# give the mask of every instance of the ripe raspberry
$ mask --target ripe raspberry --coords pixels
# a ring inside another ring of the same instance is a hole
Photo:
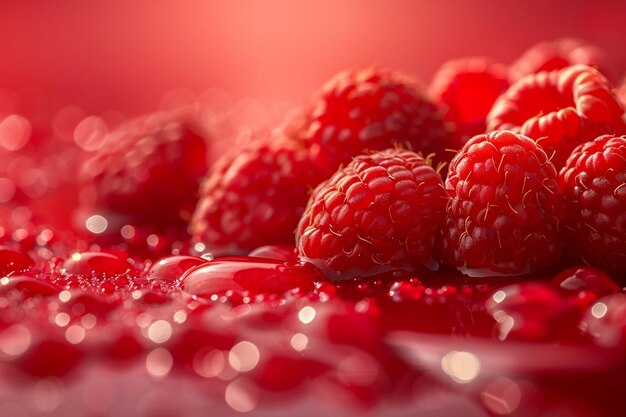
[[[430,95],[435,102],[444,112],[446,120],[454,123],[458,137],[459,142],[453,145],[453,149],[460,149],[465,142],[474,135],[484,133],[486,127],[485,120],[495,100],[509,87],[508,76],[508,68],[487,58],[480,58],[476,57],[453,60],[444,64],[435,75],[429,90]]]
[[[125,224],[142,225],[155,225],[160,231],[170,226],[180,227],[186,225],[196,203],[198,185],[207,168],[207,144],[195,123],[163,114],[155,114],[123,125],[107,137],[102,148],[83,162],[80,173],[82,188],[81,198],[83,207],[91,214],[96,213],[104,215],[109,221],[109,225],[121,226]]]
[[[278,130],[265,136],[254,137],[244,148],[223,156],[210,171],[200,189],[201,196],[192,219],[190,228],[195,238],[207,244],[212,251],[220,253],[235,254],[249,251],[260,246],[271,244],[293,244],[295,228],[306,204],[311,189],[323,180],[308,157],[307,149],[288,139]]]
[[[400,144],[425,155],[435,153],[438,160],[445,159],[449,135],[442,115],[432,102],[428,100],[413,81],[400,73],[370,68],[358,71],[349,71],[340,73],[323,86],[321,90],[314,98],[305,116],[307,120],[303,136],[308,142],[311,156],[317,165],[324,168],[327,176],[332,175],[340,165],[349,163],[352,157],[362,154],[366,150],[382,150]]]
[[[370,275],[397,268],[407,268],[431,263],[433,240],[442,216],[447,197],[439,174],[430,166],[429,161],[410,151],[389,149],[379,153],[358,156],[348,165],[316,188],[300,221],[297,232],[297,245],[299,254],[318,266],[333,280],[347,279],[357,274]]]
[[[561,171],[559,177],[559,187],[567,202],[567,212],[565,232],[568,237],[567,241],[569,251],[591,265],[613,271],[626,271],[626,136],[603,135],[594,140],[576,148]]]
[[[450,165],[446,187],[451,196],[447,206],[447,214],[443,228],[442,255],[445,261],[468,275],[517,275],[540,271],[550,268],[559,262],[562,246],[559,230],[559,225],[564,215],[562,198],[557,192],[557,173],[544,151],[534,142],[527,137],[508,131],[499,131],[473,137],[454,158]]]
[[[571,65],[582,64],[597,68],[601,72],[608,77],[613,73],[610,69],[604,52],[595,46],[580,40],[568,38],[563,38],[552,41],[540,42],[534,45],[527,50],[514,62],[510,65],[510,74],[511,80],[516,81],[527,75],[541,72],[561,69]]]
[[[529,75],[512,85],[495,103],[487,118],[487,131],[508,129],[529,137],[538,142],[558,169],[562,167],[573,149],[579,144],[590,140],[603,133],[625,132],[626,127],[622,119],[623,109],[606,78],[595,69],[582,65],[576,65],[559,70]]]

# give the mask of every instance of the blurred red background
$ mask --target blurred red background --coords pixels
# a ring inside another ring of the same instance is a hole
[[[606,51],[620,77],[626,69],[626,2],[552,1],[373,1],[369,0],[315,1],[270,0],[262,1],[229,0],[176,2],[147,0],[94,2],[69,0],[61,2],[22,1],[0,3],[0,88],[21,94],[47,98],[47,105],[53,108],[76,103],[90,115],[116,109],[130,115],[152,110],[163,93],[175,87],[185,87],[197,92],[214,87],[222,88],[235,98],[254,97],[267,104],[283,101],[301,104],[314,89],[336,72],[346,68],[373,64],[404,70],[426,82],[441,63],[447,59],[471,55],[488,55],[508,64],[534,42],[565,36],[574,36],[591,41]]]

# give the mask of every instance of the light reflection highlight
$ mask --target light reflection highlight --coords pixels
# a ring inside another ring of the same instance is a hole
[[[243,413],[252,411],[258,406],[258,392],[244,379],[237,379],[228,385],[225,391],[225,402],[234,410]]]
[[[146,369],[151,376],[158,378],[166,376],[170,372],[173,365],[173,360],[172,356],[168,350],[163,348],[157,348],[149,353],[146,358]]]
[[[16,324],[4,330],[0,335],[0,351],[9,356],[10,357],[16,357],[24,353],[31,346],[32,338],[30,331],[24,326]]]
[[[295,333],[292,337],[290,341],[290,344],[295,351],[301,352],[305,350],[307,348],[309,341],[308,337],[304,334],[300,333]]]
[[[316,311],[313,307],[309,306],[305,306],[299,311],[298,316],[299,320],[304,324],[308,324],[312,322],[314,319],[316,315]]]
[[[18,114],[14,114],[6,117],[0,121],[0,147],[1,147],[8,151],[16,151],[22,148],[27,144],[31,137],[32,129],[30,122],[24,117]]]
[[[598,302],[591,307],[591,315],[597,319],[600,319],[604,317],[608,311],[608,308],[606,304],[602,302]]]
[[[85,226],[89,232],[96,234],[100,234],[106,231],[108,227],[108,222],[106,218],[100,215],[92,215],[85,221]]]
[[[477,356],[469,352],[459,351],[451,351],[444,356],[441,361],[442,370],[454,381],[461,384],[471,383],[479,375],[481,367],[481,363]]]
[[[78,344],[82,342],[85,338],[86,333],[84,328],[78,325],[72,325],[67,329],[65,333],[65,337],[68,342],[72,344]]]
[[[260,359],[260,353],[256,345],[248,341],[242,341],[234,346],[229,353],[228,360],[231,367],[238,372],[246,372],[250,371],[256,367]]]
[[[154,342],[159,344],[164,343],[168,341],[172,335],[172,327],[170,323],[164,320],[158,320],[152,323],[148,329],[148,338]]]
[[[199,375],[205,378],[211,378],[219,376],[224,371],[226,364],[226,358],[224,353],[219,350],[212,350],[208,352],[202,351],[194,356],[192,366],[195,372]]]
[[[490,382],[481,394],[481,399],[486,408],[493,412],[493,413],[503,415],[510,414],[517,410],[522,400],[522,391],[520,388],[519,384],[512,380],[502,377]]]

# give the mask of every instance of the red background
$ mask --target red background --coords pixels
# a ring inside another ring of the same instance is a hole
[[[374,64],[403,70],[427,82],[438,66],[446,59],[471,55],[487,55],[508,63],[534,42],[565,36],[575,36],[594,42],[609,54],[618,74],[623,74],[626,69],[626,2],[552,1],[381,1],[359,0],[333,1],[253,0],[184,1],[25,1],[0,3],[0,87],[20,94],[46,96],[50,107],[72,104],[80,105],[88,115],[112,110],[132,114],[152,110],[165,90],[183,86],[197,92],[219,86],[237,99],[254,97],[267,104],[285,100],[298,104],[333,73],[346,68]]]

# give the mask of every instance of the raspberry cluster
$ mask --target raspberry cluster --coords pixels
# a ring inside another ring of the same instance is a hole
[[[397,71],[371,67],[339,73],[322,86],[302,109],[293,112],[279,126],[240,134],[231,150],[220,148],[212,137],[220,133],[204,124],[202,111],[155,115],[124,124],[105,137],[97,151],[85,158],[80,170],[81,219],[98,214],[107,219],[110,229],[97,238],[104,244],[128,244],[155,236],[152,252],[164,251],[174,238],[217,255],[242,255],[265,245],[296,246],[297,254],[322,269],[332,281],[393,271],[453,268],[470,275],[523,275],[546,273],[581,261],[620,275],[625,261],[622,187],[624,180],[620,135],[626,133],[626,125],[619,91],[611,85],[609,66],[598,48],[577,40],[565,39],[533,46],[510,66],[479,56],[445,62],[428,87]],[[607,134],[612,138],[603,149],[596,138]]]
[[[391,397],[428,411],[432,385],[478,383],[480,405],[491,414],[561,415],[566,384],[578,386],[571,410],[588,401],[598,409],[583,416],[625,415],[622,389],[626,370],[626,121],[624,110],[625,85],[614,89],[612,74],[598,49],[581,41],[562,40],[536,45],[509,66],[487,58],[469,57],[445,63],[426,87],[400,72],[372,67],[339,73],[312,95],[309,103],[274,124],[250,132],[229,108],[219,115],[199,102],[121,123],[92,117],[76,123],[73,143],[59,130],[21,142],[31,123],[27,117],[11,116],[0,123],[2,129],[0,163],[0,398],[30,398],[46,398],[64,394],[65,375],[105,363],[129,364],[111,372],[119,386],[149,378],[149,389],[167,381],[203,387],[203,395],[184,397],[195,403],[170,414],[184,416],[224,403],[225,416],[260,408],[263,415],[289,414],[262,402],[267,398],[289,399],[300,412],[318,401],[319,391],[361,409],[383,407]],[[90,414],[109,415],[113,406],[96,402],[98,391],[79,394]],[[515,411],[500,393],[529,401]],[[80,386],[91,387],[93,372],[76,373]],[[170,415],[155,405],[141,415]],[[323,415],[349,415],[334,409]],[[487,340],[508,341],[505,348]],[[470,347],[451,348],[460,340]],[[532,403],[539,391],[547,395]]]

